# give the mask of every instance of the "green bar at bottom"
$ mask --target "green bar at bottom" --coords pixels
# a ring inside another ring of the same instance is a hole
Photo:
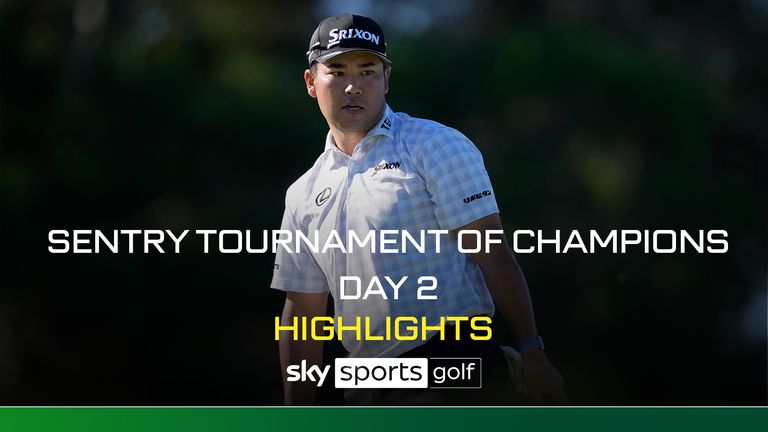
[[[493,430],[522,431],[526,432],[563,431],[586,428],[592,431],[643,431],[684,430],[728,432],[733,431],[768,431],[768,408],[575,408],[423,408],[330,408],[273,407],[215,408],[192,407],[188,408],[115,408],[109,407],[83,408],[68,407],[64,408],[0,408],[0,431],[75,431],[79,432],[98,431],[240,431],[271,430],[308,432],[353,430],[368,431],[395,431],[414,430],[475,432]]]

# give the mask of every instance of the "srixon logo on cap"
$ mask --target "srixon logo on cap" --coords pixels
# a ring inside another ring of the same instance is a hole
[[[339,30],[337,27],[329,31],[329,38],[328,48],[329,48],[341,42],[341,40],[348,39],[361,39],[372,42],[378,45],[380,40],[380,36],[370,33],[370,32],[358,29],[345,29]]]

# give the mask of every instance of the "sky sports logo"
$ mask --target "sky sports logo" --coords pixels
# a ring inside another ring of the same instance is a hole
[[[436,388],[459,389],[478,389],[482,387],[482,358],[336,358],[333,369],[334,375],[333,380],[336,388]],[[310,365],[303,359],[300,364],[287,366],[287,382],[315,382],[318,387],[322,386],[329,377],[331,366]]]

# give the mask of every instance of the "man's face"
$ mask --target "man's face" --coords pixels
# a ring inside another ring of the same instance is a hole
[[[389,76],[391,68],[385,68],[380,58],[373,54],[365,52],[350,52],[336,57],[324,63],[318,63],[313,70],[306,70],[304,76],[309,95],[317,99],[321,112],[331,126],[344,133],[356,133],[365,134],[375,125],[384,108]]]

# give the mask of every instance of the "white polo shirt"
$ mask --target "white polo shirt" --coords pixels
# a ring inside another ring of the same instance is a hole
[[[288,188],[281,229],[308,234],[318,230],[322,239],[335,229],[346,245],[348,231],[354,231],[361,240],[372,230],[407,230],[416,238],[421,230],[451,230],[498,211],[493,190],[480,153],[471,141],[456,130],[433,121],[413,118],[403,113],[395,113],[387,106],[377,125],[357,145],[350,157],[336,147],[331,132],[327,134],[325,150],[310,169]],[[315,253],[304,247],[300,253],[289,253],[278,247],[271,287],[279,290],[308,293],[330,292],[334,300],[335,314],[342,317],[344,325],[355,324],[355,317],[371,317],[371,335],[385,335],[385,317],[410,316],[426,316],[430,326],[439,324],[441,316],[494,315],[494,306],[480,269],[470,256],[458,252],[456,235],[441,236],[440,253],[436,253],[435,236],[427,236],[426,253],[372,253],[370,248],[356,248],[350,253],[336,249]],[[354,333],[344,331],[342,342],[352,357],[395,357],[426,342],[420,338],[409,341],[356,341]],[[363,292],[373,277],[380,278],[388,298],[373,295],[364,300],[340,300],[340,281],[342,276],[361,277]],[[416,300],[419,276],[433,276],[437,278],[436,300]],[[384,280],[386,275],[396,282],[408,275],[395,300],[393,291]]]

